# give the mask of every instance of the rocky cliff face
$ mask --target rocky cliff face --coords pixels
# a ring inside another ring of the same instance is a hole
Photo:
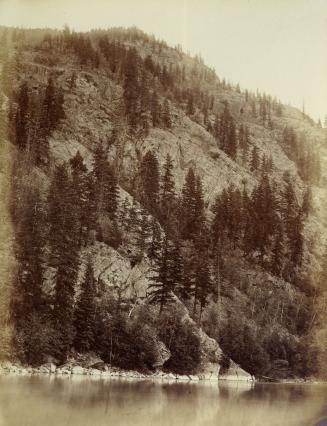
[[[91,170],[95,148],[102,143],[107,144],[116,129],[119,134],[109,148],[108,158],[116,172],[120,188],[120,200],[133,204],[133,194],[139,178],[141,160],[149,150],[154,151],[162,168],[168,153],[172,157],[174,166],[173,172],[177,191],[181,192],[187,171],[191,166],[202,179],[207,216],[212,217],[211,209],[218,194],[231,185],[250,194],[260,181],[260,173],[251,169],[250,162],[241,160],[240,155],[233,159],[222,150],[199,111],[189,114],[175,102],[171,102],[171,128],[150,128],[148,135],[129,133],[123,111],[123,83],[104,66],[95,69],[88,65],[82,67],[73,55],[57,50],[55,64],[47,65],[48,51],[44,46],[38,50],[27,46],[20,59],[22,67],[15,82],[16,88],[25,79],[33,91],[46,84],[49,75],[55,76],[57,85],[63,89],[65,117],[49,138],[51,164],[67,163],[79,150],[87,166]],[[286,151],[281,141],[283,131],[286,126],[294,128],[295,132],[305,138],[307,146],[319,148],[324,162],[327,155],[325,145],[326,133],[297,109],[284,105],[282,114],[271,113],[272,126],[263,125],[258,117],[253,115],[250,102],[246,98],[246,94],[233,87],[222,87],[216,77],[200,82],[200,89],[213,96],[215,112],[222,114],[226,102],[238,125],[245,125],[249,130],[250,152],[256,147],[259,157],[270,158],[274,166],[269,176],[276,186],[283,186],[283,175],[285,171],[290,173],[298,201],[302,202],[307,183],[301,178],[297,164]],[[237,312],[256,328],[254,313],[265,305],[266,312],[271,316],[276,308],[276,298],[269,300],[272,294],[279,292],[278,313],[268,321],[270,327],[275,328],[277,334],[294,340],[294,344],[300,340],[297,331],[291,332],[282,320],[284,307],[303,298],[302,290],[280,278],[250,265],[246,260],[228,258],[231,277],[235,272],[234,285],[221,295],[217,303],[209,305],[204,315],[206,322],[215,311],[219,323],[227,325],[231,312]],[[132,300],[135,305],[142,304],[146,297],[152,268],[151,261],[145,257],[137,264],[133,263],[133,240],[127,236],[122,245],[114,248],[104,242],[94,241],[82,249],[80,274],[82,278],[87,258],[92,256],[96,281],[123,300]],[[314,284],[320,272],[326,223],[323,205],[326,199],[326,190],[315,182],[312,186],[313,198],[313,207],[305,225],[304,233],[305,241],[304,270]],[[191,70],[208,71],[204,65],[174,49],[164,46],[159,49],[155,43],[126,40],[121,44],[134,48],[143,59],[149,54],[155,63],[162,65],[177,64],[184,66],[187,74]],[[210,327],[198,330],[201,341],[202,358],[198,374],[218,376],[223,354],[213,332],[210,338]],[[51,294],[53,284],[53,272],[50,267],[46,272],[46,286]],[[232,375],[247,375],[232,363],[231,367]],[[39,173],[46,186],[47,174],[43,171]],[[193,322],[185,309],[185,322]],[[75,77],[74,86],[70,85],[73,73]],[[208,117],[209,122],[213,125],[214,117]],[[243,284],[250,290],[244,291]]]

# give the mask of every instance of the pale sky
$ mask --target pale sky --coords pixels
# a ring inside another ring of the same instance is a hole
[[[259,89],[301,108],[304,100],[306,110],[313,118],[324,117],[327,113],[327,0],[0,0],[0,24],[30,27],[53,27],[62,28],[65,23],[76,30],[88,30],[92,28],[105,28],[115,26],[135,26],[166,41],[171,45],[181,44],[184,50],[200,54],[208,65],[215,68],[218,75],[251,90]]]

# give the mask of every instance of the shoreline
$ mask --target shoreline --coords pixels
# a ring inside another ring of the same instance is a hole
[[[277,385],[281,384],[286,385],[326,385],[327,381],[312,378],[310,379],[301,378],[295,379],[282,379],[274,381],[266,381],[258,379],[254,377],[249,378],[232,374],[216,375],[212,373],[201,373],[185,375],[175,374],[171,372],[165,372],[158,370],[152,373],[144,373],[133,370],[124,370],[117,367],[112,367],[106,364],[102,368],[88,367],[84,367],[80,365],[65,365],[57,367],[55,364],[50,363],[42,365],[39,367],[24,366],[6,361],[0,364],[0,376],[19,376],[23,377],[30,376],[70,377],[79,378],[89,378],[99,380],[122,379],[147,380],[154,380],[195,383],[204,382],[228,382],[248,384],[266,384]]]
[[[43,365],[39,367],[27,367],[9,362],[0,363],[0,376],[14,375],[17,376],[29,376],[48,375],[54,377],[81,377],[104,380],[114,378],[142,380],[156,380],[182,382],[191,382],[193,383],[206,381],[210,381],[214,382],[223,381],[239,382],[252,384],[256,383],[255,377],[247,378],[242,376],[228,375],[216,375],[212,373],[201,373],[185,375],[175,374],[171,372],[164,372],[159,370],[153,373],[143,373],[132,370],[124,370],[119,368],[106,365],[101,369],[92,367],[84,367],[80,365],[68,366],[63,365],[58,367],[51,363]]]

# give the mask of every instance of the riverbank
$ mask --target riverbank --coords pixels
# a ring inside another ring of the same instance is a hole
[[[254,382],[256,378],[238,374],[234,371],[229,374],[222,374],[204,373],[188,375],[181,375],[159,370],[152,373],[146,373],[130,370],[125,370],[102,363],[98,365],[87,367],[70,363],[60,366],[50,363],[45,364],[38,367],[28,367],[6,361],[0,364],[0,375],[18,375],[25,376],[40,375],[63,376],[83,376],[101,379],[120,378],[126,378],[142,380],[151,380],[155,379],[171,381],[188,381],[193,382],[226,380],[231,381]]]
[[[319,380],[315,378],[303,378],[283,379],[272,381],[267,381],[250,376],[246,376],[239,374],[235,368],[230,371],[223,374],[204,373],[200,374],[183,375],[175,374],[171,372],[165,372],[158,370],[152,373],[144,373],[132,370],[125,370],[115,367],[103,363],[97,367],[87,367],[79,365],[69,364],[58,366],[52,363],[48,363],[37,367],[28,367],[6,361],[0,364],[0,375],[9,375],[30,376],[45,375],[62,377],[66,376],[77,377],[88,377],[94,379],[100,379],[123,378],[138,380],[157,380],[183,382],[222,381],[243,382],[247,383],[268,384],[275,384],[292,385],[296,384],[303,385],[326,385],[327,381]]]

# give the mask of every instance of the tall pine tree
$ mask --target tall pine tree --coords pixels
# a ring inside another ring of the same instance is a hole
[[[159,305],[159,316],[161,314],[165,306],[166,306],[173,300],[174,282],[171,265],[172,261],[172,255],[171,244],[169,240],[165,236],[163,243],[161,253],[158,262],[155,275],[152,279],[152,281],[148,289],[148,294],[150,302]]]
[[[202,188],[202,184],[200,178],[195,176],[193,169],[189,168],[182,191],[182,195],[180,211],[180,228],[183,239],[194,239],[196,235],[198,235],[204,224],[204,206]]]
[[[52,265],[56,268],[55,281],[53,315],[54,325],[57,335],[54,344],[54,351],[56,356],[61,360],[65,359],[70,349],[73,339],[73,308],[75,289],[79,266],[79,249],[78,226],[78,210],[74,202],[74,192],[73,185],[68,175],[66,165],[61,165],[56,169],[51,183],[49,197],[49,208],[48,219],[50,223],[50,234],[49,232]]]
[[[96,306],[95,302],[96,292],[96,285],[93,267],[91,259],[88,259],[85,276],[82,282],[79,296],[76,304],[74,316],[74,323],[76,332],[75,334],[74,345],[77,350],[81,352],[86,352],[93,349],[95,336],[94,337],[95,318]]]
[[[159,203],[160,177],[159,170],[159,166],[157,158],[150,150],[145,155],[142,160],[140,173],[141,175],[141,201],[146,209],[152,214],[158,215]]]
[[[173,220],[174,211],[176,207],[175,202],[176,202],[175,195],[175,188],[174,177],[172,172],[173,166],[172,159],[168,153],[164,164],[163,171],[161,186],[160,201],[160,214],[163,224],[168,231],[170,230]]]
[[[15,120],[15,141],[17,146],[22,150],[26,149],[28,141],[29,121],[29,101],[28,86],[26,82],[23,82],[20,87],[19,90],[17,102],[18,103],[16,115]]]

